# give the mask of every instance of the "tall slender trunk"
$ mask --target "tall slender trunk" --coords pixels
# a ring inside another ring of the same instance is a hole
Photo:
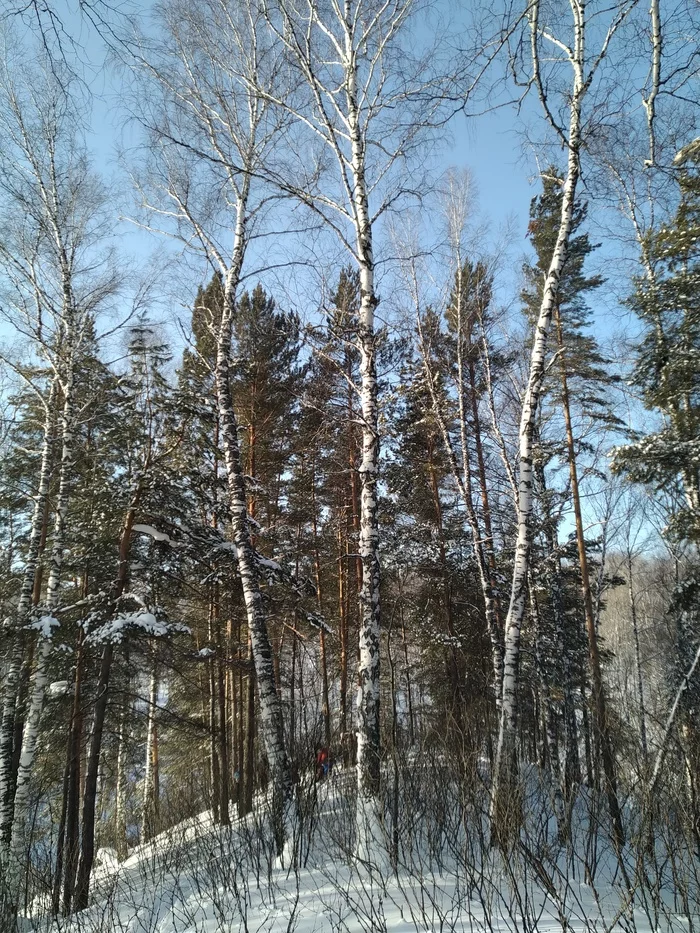
[[[318,542],[318,522],[316,492],[316,461],[315,453],[312,459],[311,482],[312,512],[312,528],[315,580],[316,584],[316,601],[319,614],[322,618],[323,610],[320,552]],[[322,678],[322,713],[324,728],[324,745],[330,749],[332,732],[330,710],[329,693],[328,670],[325,637],[325,631],[322,625],[319,634],[319,656]]]
[[[243,765],[241,751],[242,729],[242,674],[240,667],[237,673],[234,666],[229,672],[230,684],[231,718],[231,752],[232,770],[234,785],[232,790],[237,812],[240,816],[242,803],[241,796]],[[240,644],[240,622],[238,620],[236,630],[236,648],[235,655],[237,662],[241,661]],[[233,641],[230,655],[233,657]],[[233,627],[231,623],[231,631]]]
[[[229,804],[230,800],[229,755],[229,735],[227,711],[226,680],[224,665],[225,644],[222,636],[220,614],[220,594],[219,583],[215,580],[212,584],[210,615],[210,639],[216,646],[216,654],[212,659],[211,678],[211,695],[216,694],[216,710],[211,710],[212,741],[217,741],[217,748],[212,750],[212,775],[214,768],[214,761],[218,757],[218,781],[211,784],[218,784],[218,794],[212,809],[215,816],[218,809],[218,820],[225,826],[230,825]],[[219,459],[218,454],[220,441],[219,420],[217,416],[214,427],[214,475],[218,481],[219,469]],[[219,525],[219,507],[216,484],[214,484],[214,504],[211,522],[213,528],[217,529]],[[254,464],[250,475],[254,476]],[[230,622],[229,624],[229,643],[230,641]]]
[[[533,440],[544,373],[547,338],[558,295],[559,281],[564,264],[572,227],[576,190],[580,174],[581,123],[582,104],[591,79],[584,75],[585,51],[585,12],[582,7],[574,7],[574,40],[571,58],[573,81],[569,102],[568,161],[556,241],[544,284],[541,304],[534,331],[528,381],[524,397],[519,429],[519,465],[517,515],[518,523],[510,601],[505,626],[505,647],[503,693],[497,750],[493,776],[490,813],[498,836],[499,810],[507,814],[512,809],[509,803],[514,773],[517,729],[519,666],[521,631],[526,599],[531,540],[531,522],[533,507]],[[539,67],[539,6],[535,1],[529,9],[533,64],[536,71]]]
[[[69,912],[79,849],[79,835],[78,828],[81,756],[80,751],[82,732],[82,696],[83,663],[85,628],[79,624],[77,628],[77,635],[75,653],[75,669],[72,706],[68,732],[68,741],[64,774],[62,810],[58,836],[55,874],[52,903],[54,916],[60,911],[62,891],[70,888],[68,907],[64,907],[64,914]],[[88,571],[84,571],[81,590],[83,599],[87,596],[89,589]]]
[[[153,657],[149,689],[149,694],[145,759],[145,768],[142,809],[141,842],[149,841],[158,831],[157,819],[158,815],[158,785],[157,766],[158,760],[157,741],[157,725],[156,716],[158,693],[158,674],[157,661],[155,655],[155,646],[153,646]]]
[[[415,721],[412,694],[412,689],[408,650],[408,645],[406,633],[403,599],[401,596],[400,612],[401,630],[404,658],[406,686],[407,700],[409,723],[409,742],[411,746],[415,745],[416,738]]]
[[[292,630],[291,637],[291,664],[289,694],[289,753],[293,762],[296,750],[297,720],[297,705],[296,692],[298,641],[296,632]]]
[[[39,727],[48,677],[47,665],[52,645],[51,632],[40,639],[35,670],[32,678],[14,798],[11,849],[17,854],[24,846],[24,836],[29,796],[29,783],[39,735]],[[63,385],[64,401],[62,416],[62,450],[59,477],[59,487],[56,507],[45,608],[48,618],[58,608],[60,580],[65,546],[67,514],[69,504],[72,463],[74,452],[74,397],[73,357],[71,353],[68,375]]]
[[[340,718],[340,732],[344,766],[348,767],[350,759],[350,750],[348,740],[348,723],[347,718],[348,708],[348,663],[349,639],[347,586],[348,568],[347,540],[343,537],[342,523],[339,523],[337,536],[338,546],[338,601],[340,640],[340,682],[339,686]]]
[[[531,519],[533,507],[533,438],[545,366],[546,341],[557,297],[560,277],[571,232],[576,189],[579,176],[580,112],[585,86],[582,75],[577,74],[570,109],[569,146],[568,166],[563,195],[559,228],[554,250],[544,285],[543,296],[534,334],[528,382],[523,403],[519,432],[519,466],[517,511],[518,524],[510,602],[506,621],[503,693],[497,750],[492,783],[491,815],[498,825],[499,810],[503,810],[506,817],[509,810],[516,748],[520,643],[523,617],[525,608],[531,541]],[[582,26],[577,28],[577,44],[583,44]]]
[[[79,849],[79,819],[81,768],[81,745],[83,718],[82,707],[82,692],[84,657],[84,643],[85,631],[83,626],[79,626],[76,654],[76,669],[73,693],[73,700],[67,757],[68,769],[68,779],[66,791],[65,876],[63,891],[63,911],[66,915],[70,913],[78,865]]]
[[[225,678],[224,661],[222,657],[223,649],[222,640],[220,634],[217,640],[219,650],[216,659],[218,710],[218,728],[220,775],[220,820],[223,826],[230,826],[229,804],[230,800],[229,749],[228,730],[227,726]],[[217,618],[217,631],[218,629],[218,616]]]
[[[471,379],[470,391],[472,412],[478,417],[478,405],[476,400],[473,367],[465,344],[469,331],[469,323],[464,317],[462,269],[460,264],[457,285],[457,364],[458,398],[462,468],[460,488],[467,513],[484,602],[487,630],[491,644],[494,675],[494,689],[497,706],[500,706],[503,686],[503,648],[500,615],[495,573],[495,558],[493,554],[492,531],[487,530],[485,542],[474,505],[472,488],[467,406],[467,373]],[[488,508],[488,498],[482,488],[482,499],[487,505],[485,514],[490,527],[490,512]],[[486,560],[485,551],[491,551],[492,560]],[[448,432],[443,431],[444,439]]]
[[[232,261],[225,279],[222,316],[217,335],[216,384],[220,426],[225,455],[231,518],[250,636],[260,703],[262,734],[267,756],[273,791],[274,829],[278,853],[281,857],[291,832],[293,786],[284,738],[282,709],[275,680],[272,652],[254,552],[250,537],[245,479],[243,473],[238,434],[238,425],[232,399],[231,370],[231,350],[236,297],[245,253],[247,200],[250,181],[247,175],[238,205]]]
[[[90,880],[95,851],[95,819],[100,759],[114,653],[114,645],[108,641],[102,651],[90,739],[85,770],[85,778],[83,796],[81,846],[74,901],[76,911],[84,909],[88,906]],[[125,518],[119,545],[118,572],[112,596],[113,606],[123,594],[127,583],[132,530],[144,483],[144,478],[150,464],[146,463]]]
[[[13,646],[9,664],[4,677],[2,719],[0,723],[0,848],[9,848],[12,827],[13,807],[12,759],[17,695],[22,668],[25,639],[22,628],[26,624],[31,607],[43,536],[43,517],[47,508],[49,490],[52,476],[52,458],[54,443],[55,412],[60,390],[60,380],[56,374],[52,381],[46,405],[38,486],[30,528],[29,540],[16,616],[16,630],[12,633]]]
[[[543,669],[542,640],[542,621],[533,576],[530,572],[528,579],[531,613],[534,625],[535,635],[535,659],[536,689],[538,681],[542,689],[542,711],[544,747],[546,747],[546,755],[548,759],[551,773],[557,787],[561,786],[560,764],[558,743],[552,708],[551,697],[548,680]]]
[[[235,668],[232,662],[234,657],[233,644],[233,623],[230,617],[227,622],[226,643],[226,658],[227,664],[225,672],[225,705],[227,748],[227,759],[229,763],[229,797],[237,806],[236,790],[231,782],[235,782],[235,775],[238,769],[237,763],[236,728],[237,705],[236,690]]]
[[[347,413],[348,475],[349,483],[346,488],[347,500],[347,542],[359,543],[361,526],[361,484],[358,471],[356,435],[356,415],[354,403],[354,389],[352,383],[353,375],[352,354],[348,351],[346,355],[345,372],[348,381],[347,394]],[[362,588],[363,568],[362,556],[358,552],[353,562],[355,567],[356,592],[359,597]],[[348,582],[350,571],[348,563]],[[358,549],[359,548],[353,547],[353,551]],[[348,585],[348,595],[350,590]]]
[[[249,642],[249,662],[250,668],[247,680],[246,707],[245,754],[245,775],[244,812],[249,813],[252,809],[255,784],[255,672],[252,646]]]
[[[435,517],[435,526],[437,533],[438,546],[445,604],[445,616],[450,643],[448,671],[451,683],[452,701],[452,714],[458,731],[463,731],[464,693],[464,673],[457,645],[457,634],[454,621],[450,575],[447,560],[440,493],[434,459],[434,451],[431,446],[428,452],[428,464]]]
[[[239,671],[238,684],[239,707],[238,718],[239,722],[238,733],[237,750],[238,770],[239,774],[237,791],[238,811],[239,816],[244,814],[246,802],[245,793],[246,786],[245,781],[245,720],[244,681],[243,670]],[[239,645],[240,643],[240,628],[239,630]],[[239,648],[239,657],[241,656],[241,652]]]
[[[585,542],[574,437],[572,424],[564,341],[559,305],[555,300],[554,311],[559,357],[559,363],[562,391],[562,402],[566,434],[570,477],[575,520],[576,537],[585,617],[589,648],[589,655],[597,736],[600,746],[608,803],[616,844],[619,848],[625,842],[618,796],[614,757],[607,716],[605,692],[601,666],[596,623]]]
[[[562,713],[565,740],[563,769],[558,769],[565,800],[569,799],[572,790],[581,780],[578,731],[576,719],[574,694],[575,688],[569,646],[566,640],[561,558],[556,519],[545,509],[542,526],[547,569],[545,579],[550,593],[552,613],[554,618],[555,640],[558,655],[563,661],[563,683],[562,688],[564,696]],[[548,503],[551,497],[548,492],[544,465],[541,457],[536,457],[533,466],[533,473],[538,485],[538,493],[543,503]],[[535,447],[540,446],[539,429],[535,426]],[[550,684],[546,682],[545,689],[551,697]],[[550,718],[554,717],[554,710],[550,704]]]
[[[127,732],[126,711],[122,708],[119,721],[115,805],[115,845],[118,861],[123,862],[127,857],[128,851],[126,801],[127,787],[127,751],[126,744]]]
[[[345,22],[345,91],[352,162],[352,207],[360,281],[360,304],[358,324],[358,346],[360,358],[360,402],[362,425],[362,455],[358,471],[361,485],[359,550],[362,563],[362,584],[359,596],[360,619],[357,702],[358,716],[357,747],[357,784],[358,790],[356,855],[366,862],[376,855],[376,838],[379,816],[380,756],[380,578],[377,485],[379,461],[378,391],[376,361],[375,311],[378,304],[374,276],[373,235],[365,170],[365,143],[362,135],[357,97],[357,58],[353,46],[352,25]]]
[[[28,816],[30,781],[39,735],[39,728],[48,677],[47,667],[52,643],[52,614],[57,608],[66,534],[67,513],[69,501],[74,439],[74,351],[71,344],[69,351],[68,373],[62,385],[64,398],[61,422],[62,448],[59,475],[59,487],[55,515],[46,600],[46,619],[50,619],[49,630],[40,635],[35,669],[31,679],[26,717],[18,766],[11,817],[10,846],[5,845],[2,858],[11,912],[14,917],[19,901],[22,867],[27,852],[26,828]]]
[[[628,596],[633,633],[635,657],[636,679],[640,718],[640,731],[643,755],[646,760],[648,753],[648,747],[646,721],[646,709],[644,695],[644,685],[641,661],[641,653],[636,599],[633,582],[633,563],[632,554],[628,552],[627,558]]]
[[[11,810],[14,808],[14,796],[19,769],[32,670],[34,666],[34,656],[35,642],[30,638],[23,662],[19,682],[15,712],[12,764],[10,780]],[[39,550],[39,558],[34,579],[34,585],[32,595],[32,606],[37,608],[41,599],[43,576],[43,568],[41,558],[44,552],[48,536],[49,522],[49,500],[47,496],[42,519],[42,529]]]
[[[65,838],[68,792],[70,761],[67,757],[64,769],[62,788],[62,799],[61,814],[58,827],[56,847],[56,859],[52,887],[52,916],[57,917],[60,911],[61,891],[65,854]]]
[[[208,713],[209,735],[209,765],[212,819],[217,824],[220,820],[220,769],[217,714],[218,707],[217,696],[216,655],[212,653],[208,660]],[[213,624],[213,596],[210,596],[208,631],[208,640],[210,644],[214,644],[215,640]]]
[[[436,385],[435,375],[429,353],[423,337],[421,317],[418,313],[418,327],[420,338],[423,369],[430,396],[431,403],[454,480],[464,507],[472,540],[472,548],[478,571],[484,605],[487,632],[491,646],[494,681],[494,693],[497,706],[501,703],[503,675],[503,644],[495,575],[486,557],[483,536],[473,499],[467,410],[466,383],[467,378],[464,343],[466,323],[463,318],[464,308],[461,259],[458,254],[459,272],[457,279],[456,310],[457,349],[457,372],[456,377],[458,402],[460,443],[460,462],[448,427],[444,410]]]

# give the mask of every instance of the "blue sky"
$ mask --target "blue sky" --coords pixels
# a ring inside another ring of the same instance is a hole
[[[539,191],[534,154],[523,147],[519,124],[513,107],[505,107],[478,117],[455,116],[450,127],[450,138],[437,159],[440,169],[452,166],[471,170],[477,193],[480,216],[489,222],[489,237],[495,238],[506,223],[510,221],[509,266],[501,276],[510,298],[517,296],[521,259],[528,252],[527,225],[530,199]],[[115,188],[123,198],[123,211],[129,213],[128,183],[117,164],[115,157],[117,149],[134,141],[131,130],[125,128],[119,90],[120,76],[104,67],[105,47],[93,28],[78,16],[76,0],[63,3],[65,32],[74,37],[82,61],[81,72],[84,76],[92,101],[90,144],[97,168],[114,183]],[[122,224],[118,229],[120,244],[139,262],[155,250],[166,248],[165,241],[138,231],[132,226]],[[617,323],[607,305],[602,314],[605,331]],[[183,314],[190,298],[180,291]],[[537,106],[534,99],[525,109],[536,114]],[[377,259],[382,259],[382,241],[377,244]],[[142,10],[150,5],[150,1],[138,4]],[[199,282],[192,280],[192,296]],[[459,17],[454,23],[455,31],[460,29]]]

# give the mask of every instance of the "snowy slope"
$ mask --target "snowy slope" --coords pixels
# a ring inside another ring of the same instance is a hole
[[[386,866],[357,865],[349,855],[347,841],[353,815],[349,775],[337,774],[327,783],[303,787],[297,847],[299,867],[288,871],[278,869],[261,799],[257,813],[235,823],[229,831],[213,825],[208,812],[185,822],[135,850],[121,866],[109,851],[103,850],[94,877],[92,907],[70,920],[52,921],[41,918],[41,904],[36,903],[26,930],[59,933],[210,933],[249,931],[257,933],[347,933],[437,931],[484,931],[488,933],[627,930],[642,933],[671,930],[692,931],[700,920],[695,894],[680,891],[671,878],[659,898],[632,878],[629,890],[609,852],[597,855],[594,883],[584,881],[585,856],[570,847],[563,847],[559,859],[548,863],[543,853],[524,855],[522,851],[506,859],[474,838],[457,839],[453,831],[440,836],[438,824],[413,826],[413,844],[401,847],[401,865],[395,873],[385,862],[389,839],[376,839],[377,862]],[[451,831],[449,812],[443,828]]]

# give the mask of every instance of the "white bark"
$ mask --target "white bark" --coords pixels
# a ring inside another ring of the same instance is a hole
[[[25,836],[28,813],[30,782],[39,736],[39,729],[48,678],[47,668],[52,645],[51,637],[40,636],[35,669],[31,681],[27,714],[24,726],[12,815],[10,846],[3,853],[7,881],[14,904],[26,848]],[[66,540],[66,524],[72,478],[72,464],[74,448],[74,354],[71,349],[68,363],[69,371],[63,383],[64,402],[62,414],[62,450],[59,474],[59,487],[55,516],[45,608],[45,614],[50,617],[58,607],[60,579]]]
[[[221,434],[225,456],[231,518],[254,661],[260,706],[261,728],[273,787],[273,805],[278,854],[284,859],[286,844],[292,835],[292,778],[284,741],[284,730],[281,704],[275,680],[271,645],[258,577],[257,564],[249,530],[246,487],[238,439],[238,424],[233,404],[230,378],[232,329],[235,310],[235,298],[244,258],[246,204],[245,197],[239,202],[233,259],[225,280],[223,313],[217,337],[216,382]],[[247,196],[247,181],[243,194]]]
[[[156,715],[158,691],[158,678],[157,663],[154,657],[150,680],[145,759],[145,769],[143,793],[141,837],[142,842],[149,840],[157,831],[156,819],[158,803],[155,776],[155,763],[154,759],[156,736]]]
[[[293,97],[273,101],[309,131],[312,140],[326,146],[336,164],[338,188],[327,191],[286,185],[300,200],[324,219],[353,257],[359,270],[361,294],[357,342],[360,358],[360,401],[362,432],[360,527],[360,554],[362,562],[358,679],[357,785],[358,789],[356,853],[361,860],[376,861],[378,850],[376,835],[379,824],[380,740],[379,713],[380,639],[380,576],[377,483],[380,448],[376,362],[375,313],[378,301],[375,279],[374,221],[401,194],[401,183],[372,211],[369,200],[377,198],[378,187],[413,143],[420,121],[397,122],[394,131],[383,120],[393,119],[411,97],[404,81],[399,88],[392,83],[391,70],[394,66],[390,50],[411,10],[411,0],[367,6],[357,0],[327,6],[312,0],[280,0],[266,5],[270,26],[292,58],[308,91],[308,99],[298,107]],[[372,178],[368,179],[367,147],[384,163],[375,166]],[[382,126],[376,139],[372,136],[375,121]]]
[[[22,666],[24,641],[20,630],[27,622],[32,603],[32,597],[41,549],[42,527],[51,478],[51,464],[54,436],[55,408],[59,390],[59,380],[56,374],[52,380],[45,413],[39,481],[31,523],[29,543],[16,615],[16,627],[13,651],[4,681],[2,721],[0,725],[0,847],[8,842],[12,818],[12,803],[10,786],[16,695]]]
[[[345,30],[345,55],[344,64],[347,86],[346,100],[352,150],[353,213],[360,278],[361,301],[359,315],[358,340],[360,359],[362,434],[362,458],[359,470],[361,485],[359,550],[362,562],[362,587],[359,595],[361,615],[360,622],[357,702],[358,715],[357,756],[358,805],[356,854],[361,860],[368,861],[376,847],[375,820],[371,814],[377,809],[380,777],[380,578],[377,485],[379,461],[378,395],[376,363],[375,309],[378,303],[374,279],[373,234],[365,173],[365,141],[362,136],[357,98],[357,60],[351,29]]]
[[[126,806],[127,784],[126,759],[126,738],[127,732],[125,711],[121,711],[119,723],[117,764],[115,806],[115,827],[117,859],[124,862],[128,854],[127,839]]]
[[[534,331],[528,381],[523,402],[519,431],[519,465],[517,510],[518,524],[510,602],[505,624],[505,644],[502,705],[492,786],[491,813],[493,818],[502,802],[501,788],[512,766],[514,758],[518,703],[517,695],[521,629],[526,605],[533,503],[533,441],[545,367],[546,344],[557,297],[559,283],[571,231],[576,190],[580,171],[581,119],[583,101],[588,85],[584,74],[585,52],[585,9],[577,0],[571,0],[574,23],[574,45],[569,58],[573,72],[567,141],[568,157],[558,233],[552,257],[544,284],[542,300]],[[539,84],[539,10],[537,1],[530,7],[530,23],[532,38],[533,69]],[[540,85],[540,93],[546,108],[546,97]]]
[[[510,602],[506,622],[503,697],[491,798],[491,816],[495,817],[501,804],[507,806],[507,779],[514,763],[517,716],[517,695],[521,629],[525,608],[530,551],[530,529],[533,506],[533,439],[544,372],[547,337],[556,303],[559,283],[571,231],[577,184],[579,179],[583,124],[582,111],[583,102],[601,64],[607,55],[611,41],[633,7],[635,0],[624,1],[610,12],[610,22],[596,55],[588,57],[586,47],[587,12],[584,0],[569,0],[573,21],[571,46],[560,40],[540,23],[540,0],[532,0],[527,11],[529,23],[532,82],[537,91],[543,113],[567,151],[567,168],[564,180],[559,227],[555,245],[544,283],[542,300],[534,332],[528,380],[524,398],[519,431],[519,467],[517,508],[518,526]],[[549,91],[542,74],[540,44],[543,40],[548,42],[571,70],[571,87],[567,96],[568,128],[559,127],[550,103]]]
[[[45,610],[48,615],[57,607],[73,446],[74,410],[73,370],[87,318],[116,284],[112,266],[103,273],[97,248],[102,238],[103,200],[99,184],[90,172],[76,129],[76,113],[69,94],[69,80],[64,85],[50,64],[42,71],[16,63],[11,75],[5,65],[0,70],[0,128],[4,141],[0,157],[0,186],[7,201],[6,229],[0,245],[0,262],[12,286],[2,310],[19,332],[33,339],[34,348],[53,372],[46,413],[39,481],[31,525],[29,545],[16,616],[18,630],[27,623],[36,584],[42,532],[51,480],[51,460],[56,409],[62,396],[60,477]],[[0,727],[0,822],[3,854],[7,855],[13,823],[13,807],[8,754],[23,639],[18,636],[6,680],[2,723]],[[45,685],[49,644],[40,640],[30,692],[14,807],[21,825],[25,818],[27,783],[34,756]],[[84,303],[79,317],[76,307]]]
[[[282,709],[276,685],[266,615],[249,528],[246,484],[242,465],[231,379],[233,325],[252,217],[258,213],[269,191],[259,180],[278,143],[281,125],[269,103],[285,69],[270,41],[262,16],[254,7],[220,0],[204,0],[194,13],[190,4],[184,3],[188,28],[181,31],[180,12],[177,2],[164,8],[163,17],[168,31],[166,41],[154,56],[144,54],[139,63],[164,98],[154,121],[156,171],[143,187],[156,195],[144,198],[144,206],[154,218],[162,218],[171,234],[173,218],[177,223],[176,234],[189,249],[197,249],[221,272],[224,288],[222,317],[215,325],[216,350],[215,379],[221,439],[224,450],[230,512],[260,701],[261,728],[273,789],[276,840],[280,856],[292,834],[292,779],[284,741]],[[221,191],[220,201],[212,207],[210,190]],[[211,172],[204,187],[199,173]],[[223,231],[233,234],[229,250]],[[202,203],[196,193],[206,188]]]
[[[683,694],[687,689],[700,663],[700,645],[692,663],[684,677],[678,690],[664,727],[648,789],[649,797],[654,793],[668,749],[668,742]]]
[[[648,95],[641,98],[646,115],[649,140],[649,157],[647,165],[653,167],[656,163],[656,132],[655,128],[656,108],[656,100],[660,91],[661,79],[661,63],[663,44],[660,10],[660,0],[651,0],[650,10],[651,30],[651,65],[650,86]]]

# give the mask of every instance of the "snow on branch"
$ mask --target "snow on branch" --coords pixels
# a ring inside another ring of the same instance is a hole
[[[59,621],[52,615],[45,614],[30,623],[28,627],[32,630],[38,632],[43,639],[51,640],[55,631],[60,625]]]
[[[135,532],[151,536],[154,541],[161,542],[169,544],[173,544],[169,535],[163,532],[158,531],[157,529],[150,525],[144,524],[134,524],[132,530]]]
[[[96,628],[88,636],[88,641],[95,644],[110,642],[114,644],[120,644],[128,633],[135,632],[151,637],[164,637],[176,634],[191,634],[190,628],[182,623],[175,623],[159,616],[146,608],[141,608],[130,612],[123,612],[119,613]]]

